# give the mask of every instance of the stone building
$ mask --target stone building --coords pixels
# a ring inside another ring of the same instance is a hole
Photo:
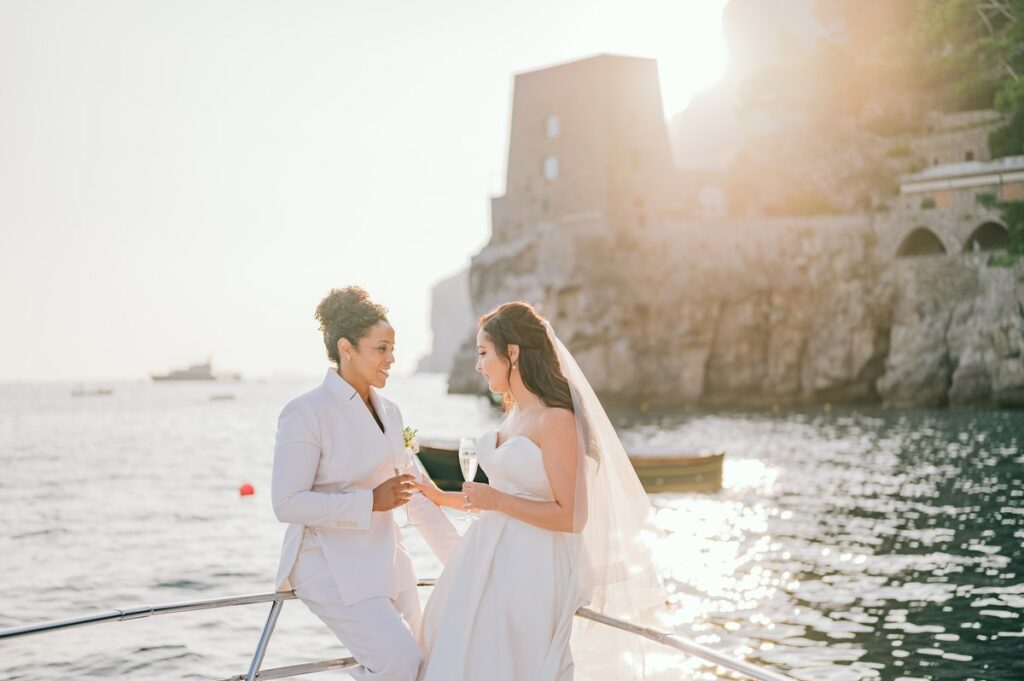
[[[492,199],[492,236],[496,243],[511,241],[539,224],[570,223],[598,223],[621,230],[642,229],[667,210],[667,190],[675,173],[664,123],[656,61],[649,59],[603,55],[517,75],[515,79],[505,195]]]
[[[881,257],[904,257],[972,253],[1005,249],[1009,244],[1009,236],[995,202],[1024,200],[1024,155],[988,161],[968,161],[934,166],[919,173],[902,177],[900,196],[891,212],[876,221]]]
[[[601,397],[629,404],[757,404],[835,402],[882,402],[901,405],[1024,404],[1024,324],[1018,299],[1024,300],[1024,266],[989,268],[987,252],[1007,246],[1006,228],[989,198],[1009,200],[1021,194],[1024,158],[964,161],[992,123],[990,116],[935,117],[935,136],[910,140],[912,162],[927,157],[941,163],[903,178],[899,197],[888,211],[798,217],[740,217],[691,208],[703,198],[688,186],[694,177],[673,167],[654,61],[604,55],[516,76],[506,193],[492,201],[492,238],[471,261],[469,288],[475,315],[513,298],[532,301],[551,319]],[[466,338],[450,376],[451,392],[479,392],[484,388],[473,367],[473,338]]]
[[[975,161],[987,161],[992,159],[988,147],[988,135],[1002,124],[1003,118],[999,113],[991,110],[976,110],[957,112],[932,112],[927,115],[923,130],[910,141],[909,146],[914,155],[922,159],[926,166],[935,166]]]

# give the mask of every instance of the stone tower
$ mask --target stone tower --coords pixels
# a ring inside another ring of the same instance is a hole
[[[602,223],[613,231],[642,229],[660,218],[665,209],[668,184],[672,176],[672,160],[662,108],[656,61],[650,59],[603,55],[516,75],[505,195],[492,199],[492,242],[512,241],[540,224]]]

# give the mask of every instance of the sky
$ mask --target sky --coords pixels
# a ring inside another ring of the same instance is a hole
[[[465,267],[490,238],[489,198],[503,193],[514,74],[604,52],[658,58],[667,118],[684,107],[693,93],[712,84],[726,66],[720,16],[726,0],[490,0],[269,2],[262,0],[0,0],[0,382],[133,380],[212,357],[215,370],[238,371],[247,377],[318,374],[327,363],[313,311],[330,288],[358,283],[387,308],[396,332],[396,373],[408,373],[430,348],[429,305],[432,284]]]

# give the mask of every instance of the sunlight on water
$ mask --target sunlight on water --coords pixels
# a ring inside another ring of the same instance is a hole
[[[673,601],[672,626],[708,646],[779,668],[800,679],[939,678],[1017,679],[1024,673],[1017,646],[1024,612],[1020,498],[1024,495],[1024,477],[1018,438],[1024,435],[1024,418],[1016,413],[860,412],[836,410],[830,415],[797,412],[771,417],[761,415],[655,416],[646,424],[635,416],[619,419],[633,441],[672,443],[681,451],[728,451],[722,492],[709,495],[660,495],[655,498],[656,521],[667,537],[653,549]]]
[[[1024,413],[850,410],[778,413],[630,413],[613,415],[627,449],[686,453],[726,451],[723,489],[713,494],[655,494],[656,521],[666,536],[652,549],[672,600],[665,626],[714,649],[808,680],[907,679],[1015,681],[1024,677],[1024,480]],[[0,600],[0,628],[118,607],[270,590],[283,529],[269,508],[270,466],[277,413],[287,400],[317,383],[236,384],[234,401],[210,402],[210,386],[123,384],[109,398],[71,399],[68,386],[0,386]],[[245,670],[267,611],[263,605],[93,627],[4,645],[4,679],[117,678],[222,678]],[[485,432],[501,418],[481,400],[444,395],[443,378],[420,377],[390,384],[388,394],[400,404],[407,423],[425,434],[450,439]],[[337,641],[298,603],[286,603],[265,666],[292,664],[341,655]],[[403,532],[420,576],[435,577],[442,568],[413,527]],[[736,678],[689,658],[682,678]],[[256,496],[239,498],[237,490],[242,481],[254,484]],[[677,656],[665,654],[661,663],[679,663]]]

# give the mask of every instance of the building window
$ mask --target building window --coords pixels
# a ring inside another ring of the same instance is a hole
[[[552,114],[547,116],[545,123],[546,134],[548,138],[558,138],[560,131],[560,118],[556,115]]]
[[[1002,184],[1000,193],[1002,201],[1020,201],[1024,200],[1024,182],[1016,182],[1012,183]]]
[[[967,151],[965,154],[965,161],[971,162],[970,161],[975,161],[975,155],[973,151]]]
[[[557,179],[559,172],[559,163],[557,157],[549,154],[543,161],[543,177],[549,181]]]
[[[953,191],[948,189],[946,190],[937,190],[934,195],[937,207],[941,209],[951,209],[955,207],[955,195]]]

